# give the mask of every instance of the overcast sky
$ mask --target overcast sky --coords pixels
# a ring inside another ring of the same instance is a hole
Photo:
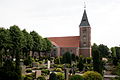
[[[115,46],[119,46],[120,44],[120,0],[4,0],[0,0],[0,27],[3,27],[8,28],[13,25],[18,25],[21,29],[25,29],[24,28],[29,32],[34,30],[44,37],[50,37],[69,36],[78,36],[79,34],[79,25],[83,14],[84,6],[84,1],[86,2],[86,9],[89,22],[91,26],[92,36],[92,43],[103,44],[110,46],[108,47]]]

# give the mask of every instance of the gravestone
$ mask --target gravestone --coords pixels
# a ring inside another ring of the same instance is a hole
[[[21,71],[23,75],[25,75],[26,67],[27,66],[21,66],[22,70]]]
[[[41,77],[41,70],[35,70],[35,76],[37,79],[40,75]]]
[[[48,59],[48,69],[50,69],[50,61]]]

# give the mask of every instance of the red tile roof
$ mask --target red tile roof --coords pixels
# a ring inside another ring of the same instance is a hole
[[[66,37],[50,37],[48,38],[52,43],[53,44],[56,46],[61,47],[79,47],[80,43],[80,36],[70,36]]]

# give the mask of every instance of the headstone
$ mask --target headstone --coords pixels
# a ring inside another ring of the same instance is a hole
[[[22,70],[21,71],[23,75],[25,74],[26,66],[21,66]]]
[[[50,69],[50,61],[48,59],[48,69]]]
[[[35,70],[35,76],[37,79],[40,75],[41,77],[41,70]]]
[[[21,66],[25,65],[24,64],[21,60],[20,65]]]

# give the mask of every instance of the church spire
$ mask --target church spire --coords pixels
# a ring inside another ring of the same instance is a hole
[[[84,5],[84,11],[83,16],[81,22],[79,26],[90,26],[87,16],[86,11],[85,7],[86,9],[86,5]]]

